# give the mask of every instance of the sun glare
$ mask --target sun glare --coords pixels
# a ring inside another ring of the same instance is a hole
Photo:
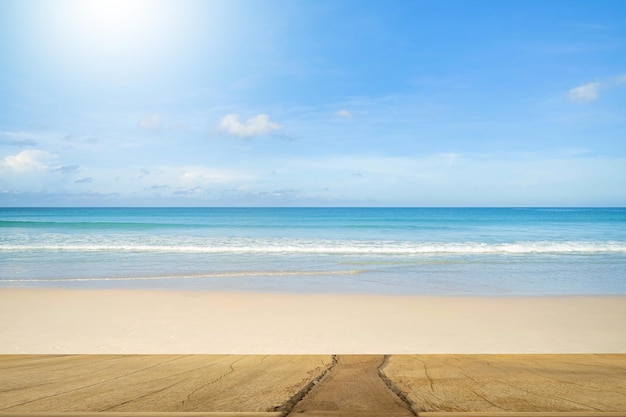
[[[82,0],[71,2],[68,11],[68,17],[74,25],[74,29],[84,37],[83,41],[92,45],[109,49],[122,49],[143,43],[156,36],[156,27],[158,23],[158,2],[151,3],[145,0]]]
[[[66,76],[103,77],[126,77],[132,73],[137,73],[160,64],[166,60],[167,54],[172,52],[171,47],[183,31],[172,17],[173,2],[158,0],[65,0],[57,2],[43,3],[36,10],[36,18],[40,43],[39,52],[53,71],[55,69]]]

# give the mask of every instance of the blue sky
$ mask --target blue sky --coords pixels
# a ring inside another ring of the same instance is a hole
[[[603,206],[626,206],[626,1],[610,1],[292,1],[6,0],[0,2],[0,206]]]

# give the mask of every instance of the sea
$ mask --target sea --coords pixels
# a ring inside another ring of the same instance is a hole
[[[150,289],[306,293],[342,293],[402,295],[558,296],[563,295],[626,295],[626,208],[0,208],[0,288]]]

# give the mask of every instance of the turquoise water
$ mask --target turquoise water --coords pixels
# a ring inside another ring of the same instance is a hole
[[[489,295],[567,295],[626,294],[626,208],[599,209],[401,208],[9,208],[0,208],[0,287],[140,288],[307,292],[339,292],[384,294]]]

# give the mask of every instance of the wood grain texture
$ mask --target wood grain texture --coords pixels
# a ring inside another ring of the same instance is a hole
[[[626,355],[396,355],[391,357],[383,371],[399,390],[404,393],[417,412],[431,411],[466,412],[626,412]]]
[[[137,417],[148,415],[167,417],[276,417],[288,414],[308,416],[359,416],[490,417],[510,415],[534,417],[575,416],[626,417],[626,355],[618,354],[586,355],[393,355],[385,357],[381,355],[213,355],[0,355],[0,416],[83,417],[98,412],[100,416]]]
[[[162,412],[201,411],[255,411],[260,412],[277,411],[296,394],[331,365],[332,356],[318,355],[269,356],[257,355],[244,356],[234,355],[88,355],[65,356],[26,355],[22,356],[0,356],[0,412],[60,411],[65,412],[124,412],[139,411]]]

